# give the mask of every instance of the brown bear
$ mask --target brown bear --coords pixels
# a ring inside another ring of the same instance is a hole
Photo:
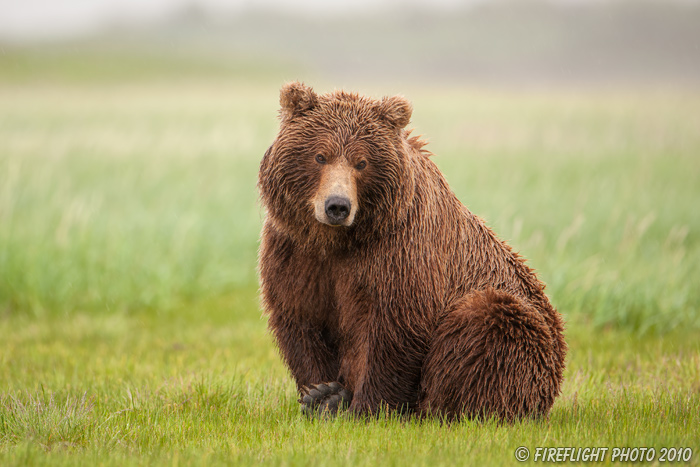
[[[376,414],[382,410],[438,415],[447,419],[496,417],[505,420],[546,415],[560,391],[566,351],[562,320],[543,291],[544,285],[520,257],[457,199],[418,138],[405,129],[413,112],[410,102],[399,96],[375,100],[341,90],[321,96],[302,83],[289,83],[281,89],[280,132],[262,159],[258,184],[266,215],[262,230],[259,261],[262,300],[275,339],[297,385],[305,413],[335,412],[345,404],[353,414]]]

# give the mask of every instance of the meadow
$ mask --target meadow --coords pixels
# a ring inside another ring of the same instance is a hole
[[[548,419],[507,424],[467,421],[450,425],[384,416],[371,420],[307,420],[299,413],[294,386],[273,345],[257,297],[256,257],[262,213],[257,201],[256,180],[259,160],[275,134],[278,91],[283,79],[254,80],[190,77],[182,80],[154,79],[118,82],[6,80],[0,84],[0,465],[203,465],[265,463],[276,465],[418,465],[513,464],[515,448],[546,446],[655,447],[693,448],[690,464],[700,464],[700,142],[700,94],[690,90],[521,90],[378,84],[354,89],[374,96],[402,93],[414,102],[413,126],[430,141],[428,147],[459,198],[526,257],[548,286],[547,292],[567,321],[568,363],[563,391]],[[332,90],[334,83],[320,83],[318,91]]]

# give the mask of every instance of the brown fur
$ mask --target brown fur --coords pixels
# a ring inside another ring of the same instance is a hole
[[[457,200],[421,142],[404,129],[411,117],[411,104],[400,96],[378,101],[341,91],[319,96],[302,83],[291,83],[282,88],[280,132],[262,160],[258,186],[267,214],[262,233],[259,263],[262,296],[272,332],[300,391],[313,384],[337,381],[352,393],[351,410],[358,413],[376,413],[382,405],[452,418],[494,416],[507,420],[547,414],[560,390],[566,350],[561,319],[543,292],[544,287],[524,261]],[[340,173],[355,192],[356,212],[350,226],[330,226],[316,218],[315,207],[332,171]]]

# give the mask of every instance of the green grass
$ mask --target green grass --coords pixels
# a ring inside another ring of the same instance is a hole
[[[401,419],[309,421],[300,416],[292,383],[271,341],[259,309],[255,263],[261,217],[255,186],[259,159],[275,135],[278,85],[195,79],[172,83],[165,81],[89,84],[8,81],[0,85],[0,464],[120,465],[252,463],[377,465],[513,463],[517,446],[613,446],[693,447],[693,464],[700,463],[700,311],[700,113],[700,96],[692,92],[529,92],[380,87],[358,89],[375,95],[401,91],[415,102],[413,125],[431,141],[429,147],[459,198],[529,259],[548,286],[547,291],[568,322],[569,359],[564,388],[548,420],[523,422],[511,426],[467,421],[452,425]]]

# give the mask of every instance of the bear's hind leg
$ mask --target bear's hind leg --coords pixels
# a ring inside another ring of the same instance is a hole
[[[500,419],[510,421],[518,418],[543,416],[547,414],[560,390],[563,361],[558,336],[552,335],[560,331],[549,326],[541,312],[523,300],[505,292],[494,290],[486,290],[471,293],[456,303],[438,325],[422,370],[420,411],[424,414],[433,414],[452,419],[496,416]]]

